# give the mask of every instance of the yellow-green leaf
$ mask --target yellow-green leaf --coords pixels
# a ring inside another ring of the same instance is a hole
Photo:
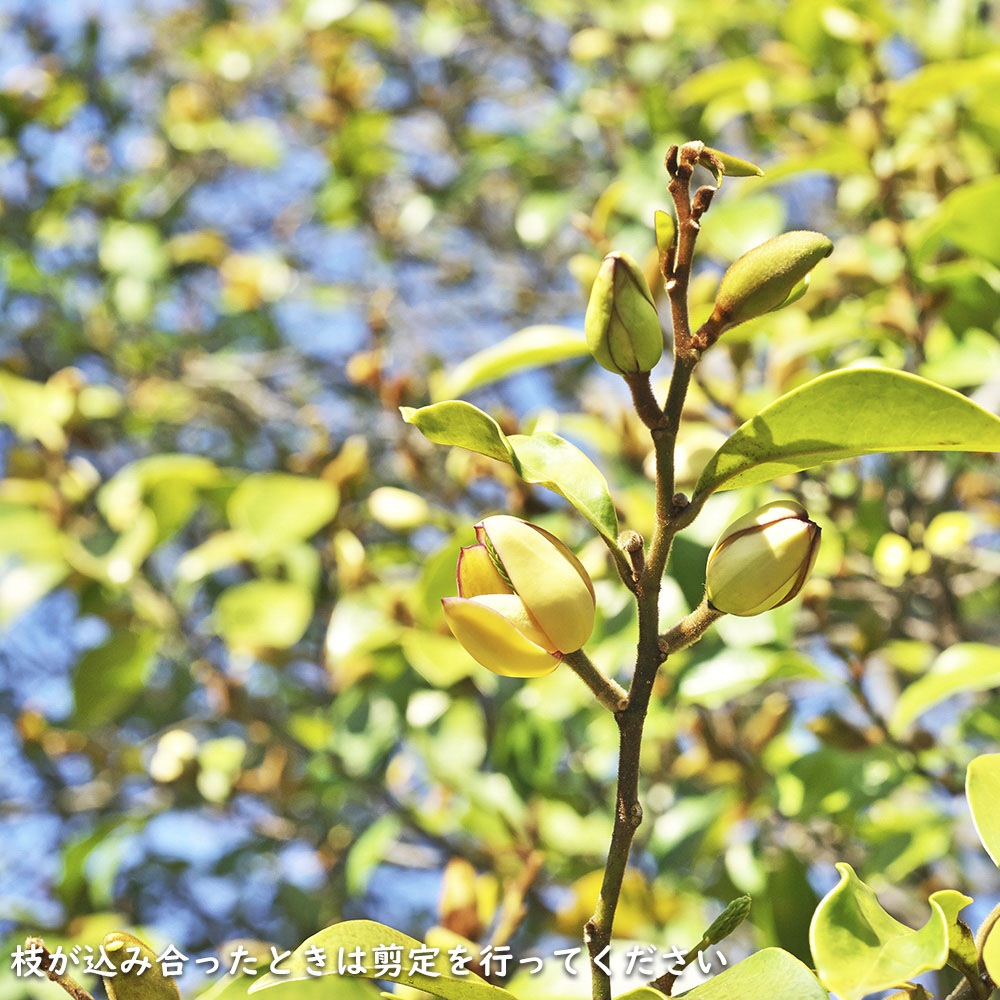
[[[231,648],[249,651],[263,648],[284,649],[295,645],[304,634],[313,613],[313,597],[308,589],[296,583],[273,580],[254,580],[230,588],[222,592],[215,605],[215,619],[218,632]]]
[[[547,432],[507,437],[491,417],[465,401],[446,401],[418,409],[401,407],[403,419],[415,426],[430,440],[440,444],[461,447],[510,464],[525,482],[541,485],[564,497],[599,531],[612,542],[616,541],[618,530],[617,515],[604,477],[589,458],[575,446],[557,435]]]
[[[587,355],[589,350],[581,332],[572,328],[555,325],[538,325],[528,327],[469,357],[439,379],[435,385],[433,395],[436,400],[445,400],[506,377],[517,372]]]
[[[758,484],[787,474],[867,454],[908,451],[1000,452],[1000,419],[962,395],[907,373],[882,369],[851,369],[825,374],[778,399],[741,426],[718,450],[705,468],[696,487],[696,495],[703,498],[716,491]]]
[[[828,1000],[827,994],[808,967],[789,953],[777,948],[765,948],[683,995],[686,1000],[788,1000]]]
[[[328,955],[336,956],[342,947],[347,955],[358,947],[365,953],[368,966],[368,978],[372,978],[373,953],[376,948],[395,945],[402,949],[403,959],[400,976],[391,981],[416,988],[446,1000],[515,1000],[506,990],[489,984],[473,973],[461,978],[453,976],[447,954],[438,954],[432,965],[439,974],[436,978],[420,972],[409,973],[412,963],[407,959],[411,950],[425,947],[422,943],[388,926],[368,920],[353,920],[332,925],[305,940],[282,965],[282,970],[288,970],[290,975],[278,976],[269,973],[251,986],[250,993],[298,982],[316,980],[315,967],[308,962],[306,955],[313,948],[321,949]],[[323,975],[338,975],[337,964],[328,962]]]
[[[958,693],[984,691],[1000,686],[1000,648],[980,643],[960,643],[946,649],[935,659],[928,672],[905,689],[897,702],[890,721],[890,730],[898,736],[919,716],[942,701]]]
[[[252,474],[243,480],[229,499],[227,511],[232,526],[247,533],[265,551],[280,550],[290,543],[310,537],[331,520],[337,512],[339,496],[332,484],[323,480],[281,473]]]
[[[920,930],[913,930],[894,919],[881,907],[873,890],[860,880],[848,864],[839,863],[841,881],[821,902],[815,911],[810,929],[810,944],[818,976],[825,986],[842,1000],[859,1000],[871,993],[902,985],[922,973],[942,968],[949,959],[949,927],[955,921],[957,912],[972,900],[952,890],[937,892],[930,897],[931,917]]]
[[[996,865],[1000,866],[1000,754],[990,754],[977,757],[969,764],[966,782],[966,795],[979,836],[987,852]]]

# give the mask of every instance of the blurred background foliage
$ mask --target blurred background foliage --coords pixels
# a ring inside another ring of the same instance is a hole
[[[648,532],[652,519],[647,440],[617,380],[574,350],[513,351],[490,367],[454,372],[459,362],[529,325],[581,329],[587,289],[603,252],[623,248],[654,267],[652,211],[668,206],[662,160],[669,143],[696,137],[764,165],[765,178],[728,182],[705,219],[691,301],[707,314],[720,271],[739,253],[786,228],[819,228],[837,243],[803,301],[728,333],[702,364],[681,443],[682,479],[691,482],[720,439],[765,403],[823,371],[859,362],[912,370],[1000,410],[999,5],[971,0],[591,0],[383,2],[379,0],[7,0],[0,10],[0,700],[1,932],[94,944],[106,930],[128,925],[198,956],[235,937],[295,944],[329,921],[365,915],[423,939],[513,942],[521,954],[578,943],[609,843],[616,727],[568,670],[528,683],[497,678],[474,664],[443,627],[438,598],[453,593],[455,556],[481,515],[502,510],[534,518],[574,544],[598,583],[594,660],[625,680],[635,631],[630,602],[592,531],[555,499],[487,459],[431,447],[395,411],[462,390],[510,429],[554,428],[582,446],[609,476],[625,526]],[[687,948],[730,897],[751,891],[755,908],[728,955],[775,943],[808,961],[808,917],[846,859],[904,922],[921,925],[933,889],[974,887],[980,918],[1000,897],[996,872],[980,853],[959,794],[967,761],[1000,740],[1000,493],[994,456],[922,455],[861,460],[778,482],[824,525],[824,551],[803,600],[755,619],[727,621],[666,671],[647,726],[643,824],[616,930],[621,938]],[[677,617],[700,600],[706,551],[728,518],[772,497],[762,488],[718,495],[676,546],[663,612]],[[519,998],[579,999],[586,982],[521,976]],[[48,990],[3,975],[4,999]]]

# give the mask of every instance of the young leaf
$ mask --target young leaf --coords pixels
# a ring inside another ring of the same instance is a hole
[[[666,995],[658,990],[648,986],[643,986],[621,995],[614,1000],[666,1000]]]
[[[1000,648],[980,643],[960,643],[948,648],[935,659],[928,672],[905,689],[897,702],[890,721],[890,730],[897,736],[903,732],[911,722],[934,706],[957,693],[989,690],[1000,685]]]
[[[569,359],[588,356],[589,348],[580,332],[571,328],[554,325],[538,325],[528,327],[473,355],[437,380],[433,394],[435,400],[445,400],[506,377],[517,372]]]
[[[814,975],[803,963],[787,952],[777,948],[767,948],[752,955],[703,984],[681,995],[686,1000],[792,1000],[828,1000],[828,996]]]
[[[966,782],[966,793],[972,815],[980,838],[987,852],[996,865],[1000,866],[1000,754],[991,754],[978,756],[969,764]]]
[[[783,396],[738,428],[709,461],[696,486],[696,496],[702,498],[716,491],[758,484],[787,474],[867,454],[908,451],[1000,452],[1000,419],[962,395],[907,373],[882,369],[851,369],[825,374]]]
[[[930,897],[931,917],[918,932],[898,922],[881,907],[874,892],[858,878],[849,865],[840,862],[841,881],[821,902],[815,911],[810,929],[810,944],[818,975],[823,984],[843,1000],[860,1000],[870,993],[902,985],[921,973],[942,968],[949,960],[949,929],[956,919],[957,912],[972,900],[953,890],[938,891]]]
[[[400,407],[404,421],[415,425],[430,441],[464,448],[509,464],[526,482],[541,485],[564,497],[604,536],[614,542],[618,532],[617,515],[604,477],[585,454],[563,438],[547,432],[507,437],[491,417],[465,401],[446,401],[418,409]]]
[[[269,972],[250,987],[250,993],[291,983],[316,980],[316,968],[306,959],[314,947],[336,957],[342,947],[347,955],[357,947],[372,957],[375,949],[393,946],[401,947],[403,956],[402,974],[392,980],[418,989],[445,1000],[515,1000],[505,989],[489,984],[473,973],[461,978],[453,976],[447,955],[438,955],[433,964],[438,978],[420,972],[408,973],[411,964],[408,959],[410,950],[425,947],[422,943],[385,925],[365,920],[353,920],[332,925],[312,936],[302,943],[282,965],[282,971],[288,970],[290,974],[278,976]],[[340,975],[335,961],[326,966],[322,975]],[[370,968],[366,978],[374,978]]]

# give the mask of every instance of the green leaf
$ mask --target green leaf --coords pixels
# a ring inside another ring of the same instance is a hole
[[[709,461],[698,482],[695,495],[703,497],[713,492],[753,485],[823,464],[875,453],[909,451],[953,451],[1000,452],[1000,419],[958,393],[907,373],[881,369],[851,369],[825,374],[778,399],[737,429]]]
[[[648,986],[643,986],[620,995],[616,1000],[666,1000],[666,995],[658,990]]]
[[[982,950],[982,959],[988,973],[995,983],[1000,981],[1000,923],[994,925],[987,937]]]
[[[557,435],[547,432],[538,432],[532,435],[512,435],[509,440],[518,462],[517,470],[525,481],[543,486],[564,497],[592,523],[607,538],[616,541],[618,532],[617,515],[604,477],[588,457],[575,446]]]
[[[958,911],[972,900],[953,890],[938,891],[930,897],[931,917],[918,932],[898,922],[881,907],[874,892],[858,878],[849,864],[838,863],[842,881],[821,901],[814,914],[810,930],[810,941],[817,972],[822,983],[842,1000],[859,1000],[868,994],[901,985],[924,972],[942,968],[949,959],[949,929]]]
[[[461,447],[510,464],[526,482],[541,485],[564,497],[605,537],[616,543],[618,531],[617,515],[604,477],[588,457],[575,446],[557,435],[547,432],[507,437],[491,417],[465,401],[446,401],[418,409],[403,406],[400,410],[405,421],[414,425],[430,440],[436,443]]]
[[[422,943],[385,925],[367,920],[353,920],[332,925],[312,936],[300,945],[281,967],[290,971],[288,976],[276,976],[269,973],[251,986],[250,993],[303,980],[311,981],[317,978],[308,971],[313,968],[306,958],[306,953],[313,947],[324,950],[326,954],[336,956],[342,947],[348,953],[360,947],[370,963],[375,948],[386,946],[397,946],[403,949],[402,975],[393,981],[420,989],[444,1000],[515,1000],[506,990],[489,984],[474,974],[460,978],[453,976],[447,955],[438,954],[433,965],[440,977],[432,977],[422,973],[408,974],[409,966],[408,955],[410,950],[425,947]],[[338,974],[335,961],[331,969],[329,962],[324,975]]]
[[[279,550],[291,543],[309,538],[332,519],[337,512],[339,497],[336,488],[327,481],[282,473],[266,473],[247,476],[235,490],[228,501],[227,511],[232,527],[245,532],[255,540],[262,551],[271,552]]]
[[[996,865],[1000,868],[1000,754],[991,754],[978,756],[968,765],[966,784],[966,794],[970,809],[980,838],[987,852]]]
[[[993,176],[966,184],[951,192],[938,206],[923,228],[915,248],[917,263],[925,263],[943,242],[949,242],[970,255],[983,258],[1000,267],[1000,177]]]
[[[215,618],[218,631],[228,645],[235,649],[251,651],[263,648],[284,649],[291,647],[301,639],[307,628],[313,612],[313,599],[309,590],[299,584],[273,580],[254,580],[229,588],[222,593],[215,604]]]
[[[409,407],[399,407],[405,421],[414,425],[431,441],[438,444],[460,447],[515,466],[513,451],[496,421],[471,404],[460,400],[453,400],[436,403],[419,409]]]
[[[935,660],[927,673],[905,689],[897,702],[890,721],[890,731],[897,737],[919,716],[944,700],[960,692],[984,691],[1000,686],[1000,648],[978,643],[959,643],[943,651]]]
[[[438,380],[433,395],[436,400],[445,400],[506,377],[517,372],[574,358],[588,356],[590,352],[582,333],[571,328],[555,325],[538,325],[528,327],[471,356]]]
[[[118,717],[137,698],[149,679],[163,635],[153,630],[130,631],[117,629],[104,644],[86,652],[77,663],[73,680],[76,725],[86,730],[95,728]]]
[[[752,955],[703,984],[683,994],[684,1000],[745,1000],[828,1000],[827,994],[808,967],[789,953],[777,948],[768,948]]]

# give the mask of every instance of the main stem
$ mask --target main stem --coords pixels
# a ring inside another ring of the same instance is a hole
[[[614,826],[597,908],[585,927],[584,938],[591,958],[593,1000],[611,1000],[610,976],[601,965],[607,965],[614,921],[634,836],[643,818],[638,793],[642,733],[661,657],[658,604],[662,579],[674,534],[686,519],[681,516],[682,507],[674,498],[674,452],[685,396],[700,353],[692,348],[687,305],[687,289],[695,241],[699,227],[691,212],[690,181],[701,144],[682,147],[671,170],[670,192],[674,200],[677,218],[677,247],[668,283],[674,331],[674,366],[666,403],[661,409],[652,391],[648,373],[627,378],[638,414],[650,431],[656,458],[656,520],[649,553],[635,590],[638,608],[638,638],[635,671],[625,707],[615,713],[619,731],[619,763]]]

